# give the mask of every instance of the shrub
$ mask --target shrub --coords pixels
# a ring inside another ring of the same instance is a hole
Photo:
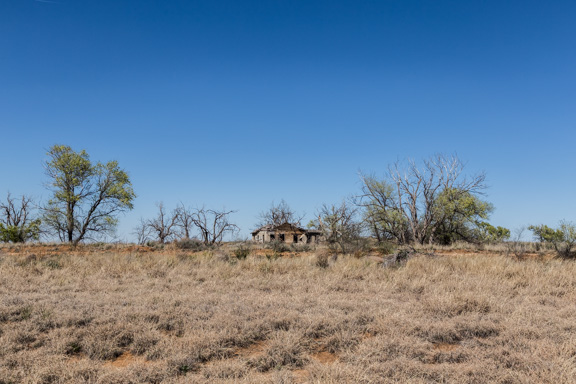
[[[513,255],[516,260],[520,260],[523,259],[529,247],[529,243],[522,241],[524,230],[525,232],[525,227],[520,227],[514,231],[513,236],[509,240],[505,242],[506,248],[506,255],[508,256]],[[540,243],[537,243],[536,251],[539,251]]]
[[[414,248],[410,246],[406,246],[401,248],[397,250],[397,252],[390,256],[383,264],[383,266],[388,267],[399,267],[406,264],[408,260],[419,254]]]
[[[50,269],[62,269],[62,265],[60,261],[56,259],[52,258],[53,259],[48,259],[45,263],[46,267]]]
[[[253,357],[247,362],[248,366],[259,372],[267,372],[274,369],[278,370],[283,367],[298,368],[302,367],[309,362],[304,353],[304,347],[300,338],[287,332],[283,332],[278,334],[275,338],[269,341],[269,344],[263,354]]]
[[[232,259],[229,254],[229,253],[225,251],[219,250],[220,251],[216,251],[213,255],[214,259],[223,262],[229,262],[233,263],[236,262],[236,259]]]
[[[576,253],[571,250],[576,244],[576,225],[566,221],[561,221],[558,229],[551,228],[545,225],[540,225],[536,226],[534,225],[527,227],[533,232],[535,236],[540,242],[552,244],[559,257],[566,258],[576,258]]]
[[[207,246],[202,242],[196,239],[183,238],[185,239],[178,240],[173,242],[174,246],[179,249],[183,250],[196,251],[202,251],[207,249]]]
[[[506,254],[509,255],[513,255],[515,259],[519,260],[523,259],[528,249],[529,244],[525,242],[515,240],[513,241],[506,242]],[[537,250],[539,250],[539,247],[537,247]]]
[[[316,255],[316,263],[315,261],[316,266],[321,268],[325,269],[329,267],[329,257],[328,253],[327,253],[323,252],[325,253],[320,253]]]
[[[380,254],[385,255],[393,254],[396,248],[395,244],[392,243],[388,241],[384,241],[377,244],[377,250]]]
[[[251,247],[249,245],[245,244],[241,244],[238,248],[234,250],[234,255],[235,255],[237,259],[242,260],[246,259],[249,255],[251,251]]]
[[[162,244],[156,241],[147,241],[145,244],[145,246],[149,247],[155,250],[160,250],[164,249],[165,244]]]
[[[25,226],[14,226],[6,225],[6,226],[2,223],[0,223],[0,241],[4,242],[23,243],[29,240],[38,240],[40,236],[40,220],[38,219]]]
[[[309,244],[305,243],[301,243],[297,244],[294,243],[290,245],[290,250],[297,253],[300,252],[309,252],[313,249],[312,248]]]
[[[274,253],[266,253],[266,255],[265,255],[268,261],[272,262],[272,261],[276,260],[280,257],[281,257],[280,253],[276,252],[272,252]]]
[[[65,349],[64,353],[67,355],[76,355],[82,352],[82,348],[81,344],[77,341],[71,341],[65,345]]]
[[[276,240],[271,242],[265,247],[274,251],[274,253],[281,253],[290,251],[289,247],[286,243]]]

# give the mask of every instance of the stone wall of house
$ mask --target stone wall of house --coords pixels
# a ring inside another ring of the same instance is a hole
[[[314,244],[319,242],[319,236],[315,234],[308,235],[307,233],[303,233],[300,231],[260,231],[254,235],[252,239],[254,242],[261,243],[266,243],[274,241],[281,241],[288,244],[297,243],[310,243]]]

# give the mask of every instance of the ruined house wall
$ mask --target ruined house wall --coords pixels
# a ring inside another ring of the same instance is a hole
[[[314,244],[318,243],[320,239],[318,235],[313,233],[311,234],[301,230],[292,231],[290,230],[285,230],[269,231],[261,230],[252,236],[252,241],[260,243],[267,243],[273,241],[281,241],[287,244],[299,243],[309,243]]]

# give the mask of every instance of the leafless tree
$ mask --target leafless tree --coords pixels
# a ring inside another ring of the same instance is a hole
[[[175,210],[171,213],[167,213],[162,202],[157,204],[158,209],[158,213],[156,217],[145,222],[146,226],[151,234],[155,236],[161,244],[163,244],[173,239],[176,235],[176,230],[178,225],[179,217],[177,210]]]
[[[176,209],[176,213],[178,217],[177,221],[177,225],[180,230],[180,237],[187,239],[191,239],[191,233],[195,224],[194,225],[193,216],[194,212],[191,208],[186,208],[183,203],[180,203]]]
[[[345,200],[339,205],[330,205],[324,204],[320,209],[318,215],[318,227],[322,233],[329,247],[334,251],[339,250],[344,253],[348,253],[355,244],[361,239],[363,224],[358,215],[359,207]]]
[[[142,245],[149,241],[152,234],[151,229],[147,220],[141,218],[139,223],[134,229],[132,233],[136,236],[138,244]]]
[[[513,234],[508,242],[506,242],[506,251],[507,255],[513,255],[518,261],[524,258],[526,253],[528,250],[528,242],[524,241],[524,234],[527,228],[523,226],[522,227],[516,228],[513,232]]]
[[[358,204],[364,208],[364,218],[368,228],[379,242],[392,240],[402,244],[408,243],[410,239],[410,235],[407,222],[402,211],[399,206],[394,186],[387,180],[379,180],[374,176],[360,175],[363,183],[362,188],[363,195],[360,198]]]
[[[5,202],[0,202],[0,221],[7,226],[13,226],[18,227],[22,224],[25,224],[28,219],[29,212],[31,208],[32,204],[32,199],[24,195],[21,197],[19,206],[15,199],[8,192],[7,197]]]
[[[272,203],[271,207],[267,210],[260,213],[259,216],[259,221],[258,225],[259,227],[267,225],[271,225],[276,226],[286,223],[292,224],[293,225],[300,226],[304,215],[300,215],[293,211],[285,201],[281,200],[279,204]]]
[[[238,226],[229,221],[229,215],[236,211],[230,210],[223,210],[219,211],[202,207],[192,211],[190,217],[195,227],[197,227],[200,232],[202,242],[206,245],[220,244],[226,234],[233,234],[239,230]]]
[[[35,208],[32,198],[23,194],[19,200],[14,198],[8,192],[6,202],[0,202],[0,240],[8,242],[25,242],[34,239],[38,239],[40,235],[40,219],[33,217]]]
[[[383,222],[387,232],[392,234],[397,240],[403,243],[414,241],[422,244],[434,242],[434,234],[438,226],[442,224],[442,218],[438,217],[443,210],[436,209],[437,198],[442,191],[456,191],[463,195],[467,194],[474,195],[480,194],[485,188],[485,174],[481,173],[469,178],[463,175],[464,163],[456,156],[447,156],[438,154],[423,162],[423,166],[419,167],[413,160],[409,160],[407,165],[398,162],[389,168],[387,179],[379,180],[361,175],[363,183],[363,196],[362,203],[367,209],[368,214],[374,223]]]

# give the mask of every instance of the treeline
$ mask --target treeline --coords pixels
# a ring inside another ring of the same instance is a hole
[[[239,231],[239,227],[235,224],[230,222],[229,215],[235,212],[231,210],[222,210],[208,209],[204,207],[200,208],[192,208],[186,207],[181,203],[173,211],[169,212],[165,209],[163,203],[157,204],[158,212],[154,218],[148,219],[140,219],[140,224],[135,228],[134,233],[139,244],[143,244],[153,241],[157,241],[162,244],[176,240],[187,239],[195,239],[201,242],[205,245],[216,245],[221,243],[226,235],[231,235]],[[193,236],[194,231],[199,235]]]
[[[486,186],[484,173],[465,175],[463,162],[456,156],[436,155],[420,163],[414,161],[398,162],[389,166],[384,176],[361,174],[361,191],[337,204],[324,204],[307,226],[321,231],[325,240],[330,247],[346,252],[350,245],[370,237],[380,243],[411,244],[451,244],[457,241],[477,243],[494,243],[510,239],[510,230],[490,223],[489,218],[494,209],[492,204],[482,199]],[[55,145],[48,150],[45,166],[51,198],[44,204],[35,204],[32,198],[26,195],[16,198],[8,194],[5,200],[0,202],[0,241],[16,243],[56,238],[73,244],[101,238],[112,233],[117,226],[119,214],[133,209],[133,202],[136,196],[127,172],[120,168],[116,161],[93,163],[84,149],[78,152],[66,145]],[[141,220],[133,232],[139,243],[154,241],[161,243],[182,239],[195,239],[207,245],[220,244],[226,236],[236,234],[240,228],[229,219],[235,211],[206,208],[190,208],[181,203],[170,212],[159,202],[156,217]],[[574,257],[573,248],[576,242],[576,227],[568,222],[561,222],[557,229],[543,225],[528,226],[538,241],[551,244],[562,257]],[[260,214],[258,226],[288,223],[300,226],[303,218],[291,209],[286,202],[282,201]]]

